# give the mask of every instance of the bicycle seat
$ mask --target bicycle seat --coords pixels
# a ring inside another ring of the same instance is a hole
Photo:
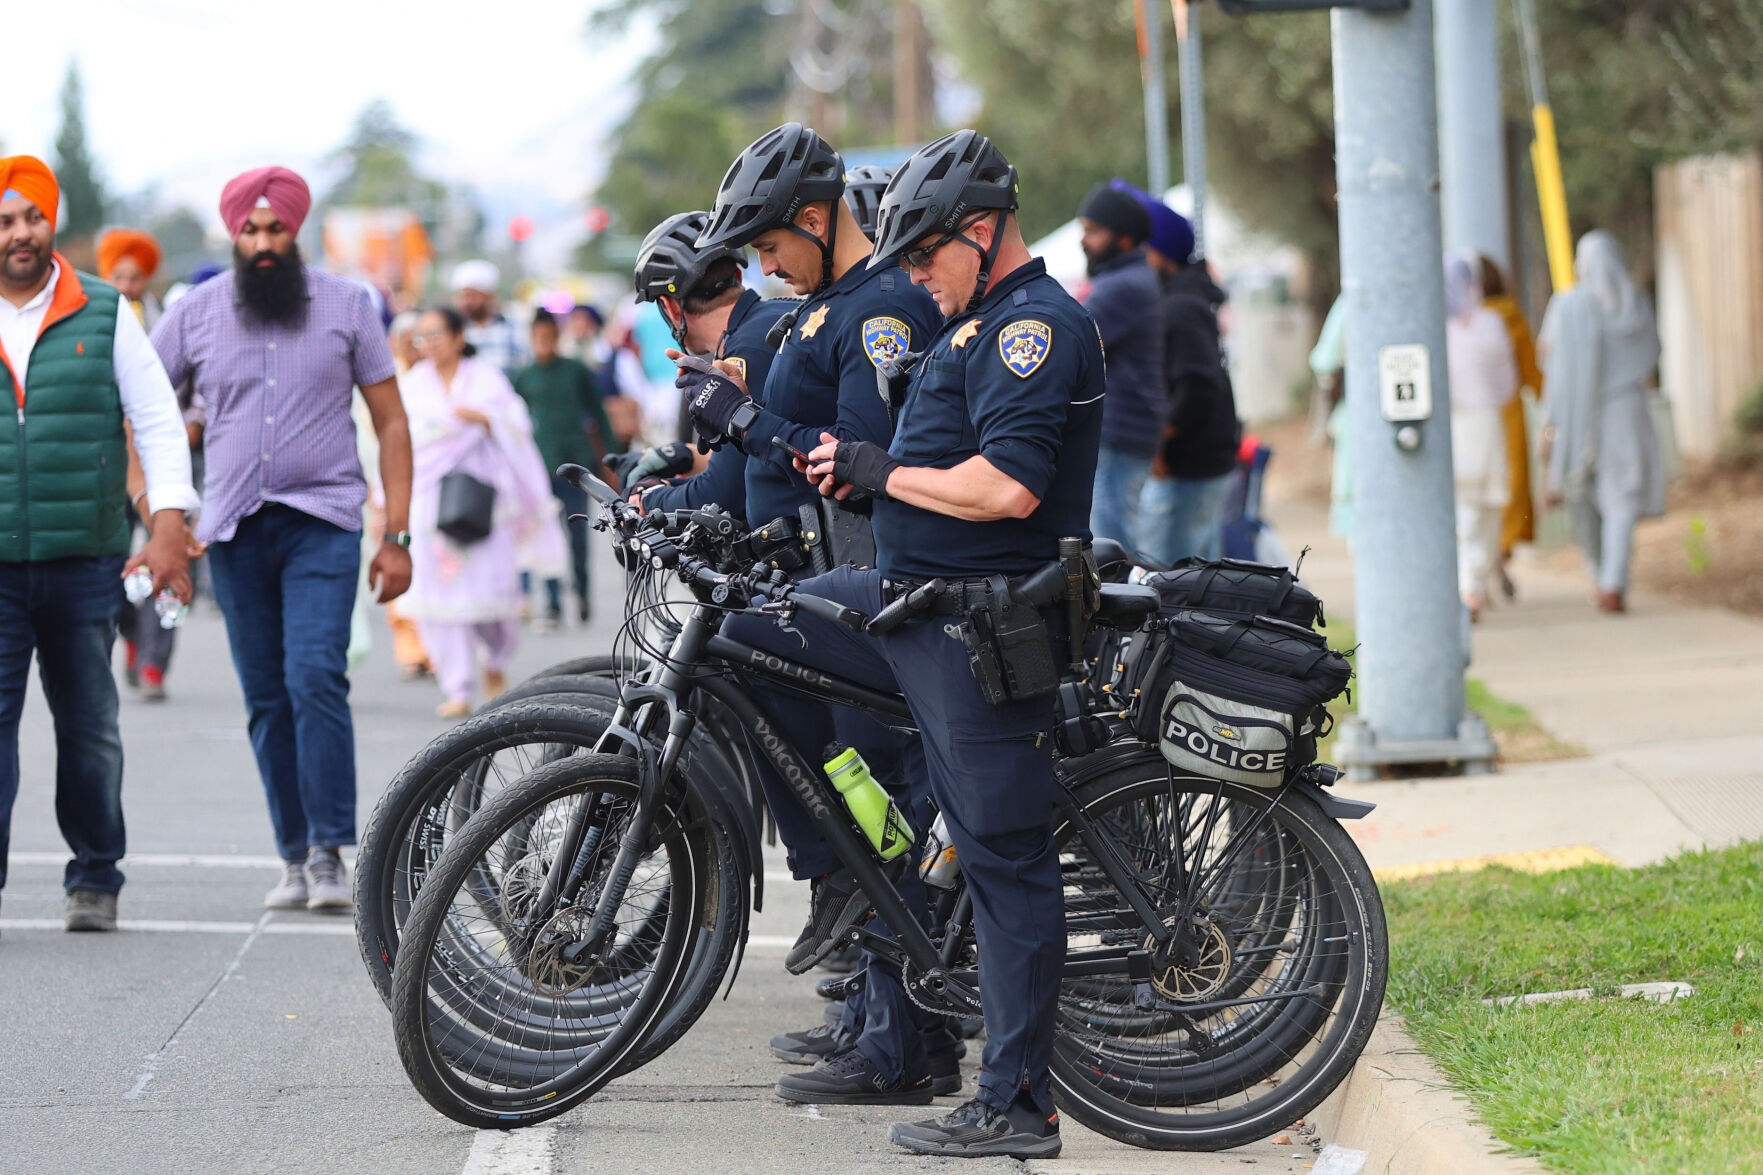
[[[1104,583],[1100,586],[1100,603],[1092,622],[1124,631],[1136,630],[1150,616],[1158,610],[1161,600],[1156,590],[1148,586]]]

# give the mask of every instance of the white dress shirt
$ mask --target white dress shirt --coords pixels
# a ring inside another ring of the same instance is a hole
[[[119,299],[113,346],[113,368],[123,411],[132,429],[134,445],[145,473],[149,508],[153,511],[168,509],[195,510],[201,501],[193,487],[188,438],[178,400],[158,356],[136,316],[126,302]],[[46,286],[21,308],[0,297],[0,342],[17,381],[26,381],[29,362],[60,277],[60,262],[53,262]],[[29,408],[28,386],[24,387],[23,407],[18,409],[20,422]]]

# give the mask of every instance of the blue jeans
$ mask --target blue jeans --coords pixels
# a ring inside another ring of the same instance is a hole
[[[1094,486],[1090,527],[1094,538],[1112,538],[1132,550],[1137,539],[1137,520],[1141,490],[1149,475],[1152,458],[1133,455],[1103,446],[1099,452]]]
[[[285,506],[270,503],[241,522],[232,540],[212,544],[209,554],[216,598],[225,616],[232,655],[247,705],[249,730],[280,855],[286,861],[304,860],[309,848],[355,844],[356,773],[345,658],[361,557],[361,536]]]
[[[61,832],[74,855],[64,872],[64,887],[116,893],[125,879],[115,864],[125,853],[125,831],[120,795],[123,772],[123,751],[118,722],[118,697],[110,662],[117,618],[124,602],[120,577],[124,558],[113,556],[28,563],[0,563],[0,888],[5,884],[11,813],[20,781],[18,731],[33,650],[37,656],[41,683],[53,717],[56,739],[56,815]]]
[[[1209,479],[1150,478],[1144,484],[1139,501],[1140,513],[1139,550],[1155,560],[1170,564],[1191,556],[1212,559],[1222,558],[1223,549],[1223,510],[1236,476],[1234,471]]]
[[[570,521],[570,515],[587,514],[588,501],[586,493],[563,478],[552,477],[552,492],[561,505],[569,541],[573,587],[584,608],[589,605],[589,525],[588,520]],[[560,617],[562,612],[562,580],[552,576],[544,581],[547,600],[547,611],[552,618]],[[531,590],[531,573],[523,571],[520,578],[522,595],[528,595]]]

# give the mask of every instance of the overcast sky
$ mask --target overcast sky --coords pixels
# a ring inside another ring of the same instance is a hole
[[[384,0],[311,0],[279,6],[218,0],[61,0],[7,40],[7,96],[0,104],[0,142],[6,153],[31,153],[51,161],[59,121],[58,94],[67,63],[77,58],[85,85],[87,138],[111,193],[130,193],[157,182],[167,198],[212,215],[222,183],[241,169],[273,162],[292,166],[323,190],[322,161],[345,137],[356,113],[376,96],[389,99],[399,120],[423,139],[422,167],[431,174],[477,186],[495,225],[522,211],[542,222],[535,247],[578,234],[583,199],[600,175],[604,135],[627,108],[626,82],[632,65],[653,42],[649,29],[638,29],[625,39],[591,42],[584,31],[592,0],[507,0],[476,4],[405,4]]]

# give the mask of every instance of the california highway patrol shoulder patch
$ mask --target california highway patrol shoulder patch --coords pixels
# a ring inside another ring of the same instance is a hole
[[[864,321],[862,328],[862,338],[865,352],[875,366],[879,368],[889,361],[910,350],[911,337],[909,325],[893,317],[876,317]]]
[[[1050,351],[1051,331],[1049,326],[1037,320],[1022,320],[1007,325],[999,334],[998,343],[1000,354],[1007,367],[1021,379],[1031,375],[1042,365]]]

